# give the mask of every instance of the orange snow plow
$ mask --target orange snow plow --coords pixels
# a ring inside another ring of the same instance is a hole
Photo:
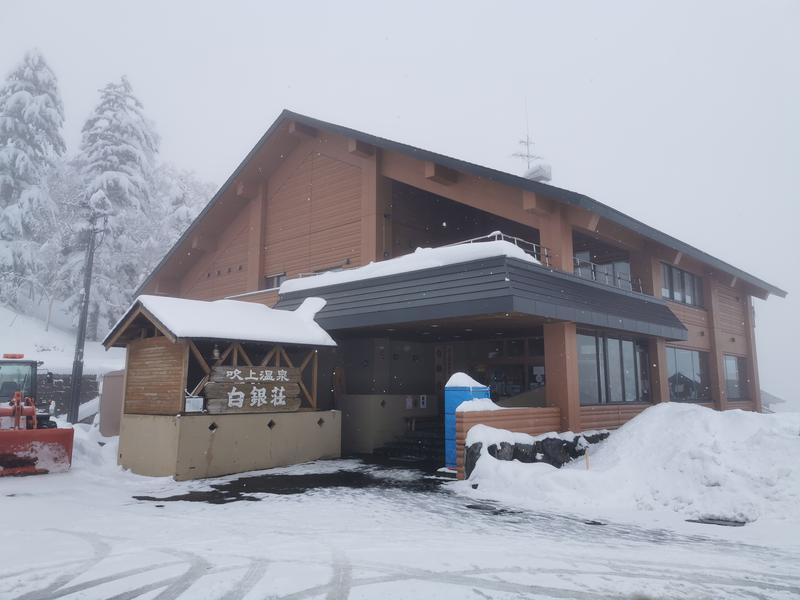
[[[24,360],[24,355],[6,354],[0,360],[0,476],[41,474],[67,471],[71,465],[74,432],[73,428],[58,428],[47,411],[37,409],[35,401],[37,361]]]

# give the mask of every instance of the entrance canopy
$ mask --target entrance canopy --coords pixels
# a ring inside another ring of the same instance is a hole
[[[143,331],[155,329],[173,342],[183,339],[231,340],[288,344],[300,346],[336,346],[335,342],[315,320],[316,313],[323,308],[326,302],[322,298],[308,297],[293,310],[278,310],[256,303],[232,300],[204,301],[161,296],[142,295],[138,297],[109,333],[103,343],[107,348],[114,346],[123,347],[131,340],[140,336]]]

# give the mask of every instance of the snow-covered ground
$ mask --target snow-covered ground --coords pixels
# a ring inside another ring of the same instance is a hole
[[[26,358],[43,361],[42,370],[57,373],[71,373],[75,344],[75,334],[50,325],[49,331],[45,331],[44,322],[34,317],[19,314],[5,306],[0,305],[0,353],[23,353]],[[125,349],[113,348],[107,352],[100,343],[87,340],[84,353],[85,359],[84,373],[89,374],[101,374],[113,370],[124,368]]]
[[[249,475],[245,482],[234,476],[191,483],[141,477],[119,470],[115,464],[116,440],[99,438],[96,429],[78,425],[73,471],[63,474],[0,480],[0,547],[6,549],[0,568],[0,598],[73,598],[228,598],[381,598],[586,598],[797,598],[800,593],[800,531],[797,520],[760,519],[738,529],[689,523],[675,511],[621,511],[613,521],[590,509],[568,513],[556,502],[535,510],[520,508],[521,502],[491,502],[473,497],[485,491],[450,482],[439,483],[412,469],[378,467],[351,460],[324,461]],[[164,498],[190,493],[211,492],[207,498],[225,503],[194,502]],[[262,474],[288,475],[278,487]],[[347,485],[340,487],[320,483],[328,477]],[[162,500],[136,500],[134,496],[151,496]],[[278,488],[299,493],[265,493]],[[287,490],[294,480],[301,489]]]

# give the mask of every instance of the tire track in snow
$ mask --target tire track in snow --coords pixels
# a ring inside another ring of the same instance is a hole
[[[330,581],[328,585],[328,591],[326,595],[326,600],[346,600],[349,596],[352,580],[352,567],[346,556],[342,553],[337,553],[332,563],[333,573]]]

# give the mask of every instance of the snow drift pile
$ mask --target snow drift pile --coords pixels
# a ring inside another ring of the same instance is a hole
[[[480,494],[566,512],[614,512],[636,510],[667,510],[677,512],[689,518],[714,518],[750,522],[762,517],[800,519],[800,414],[765,415],[737,410],[721,412],[693,405],[665,403],[648,409],[616,431],[605,441],[591,448],[588,465],[582,460],[569,463],[559,470],[543,462],[533,464],[497,460],[489,454],[488,447],[502,440],[513,443],[518,434],[485,427],[471,429],[466,444],[482,442],[483,451],[463,490],[479,483]]]

